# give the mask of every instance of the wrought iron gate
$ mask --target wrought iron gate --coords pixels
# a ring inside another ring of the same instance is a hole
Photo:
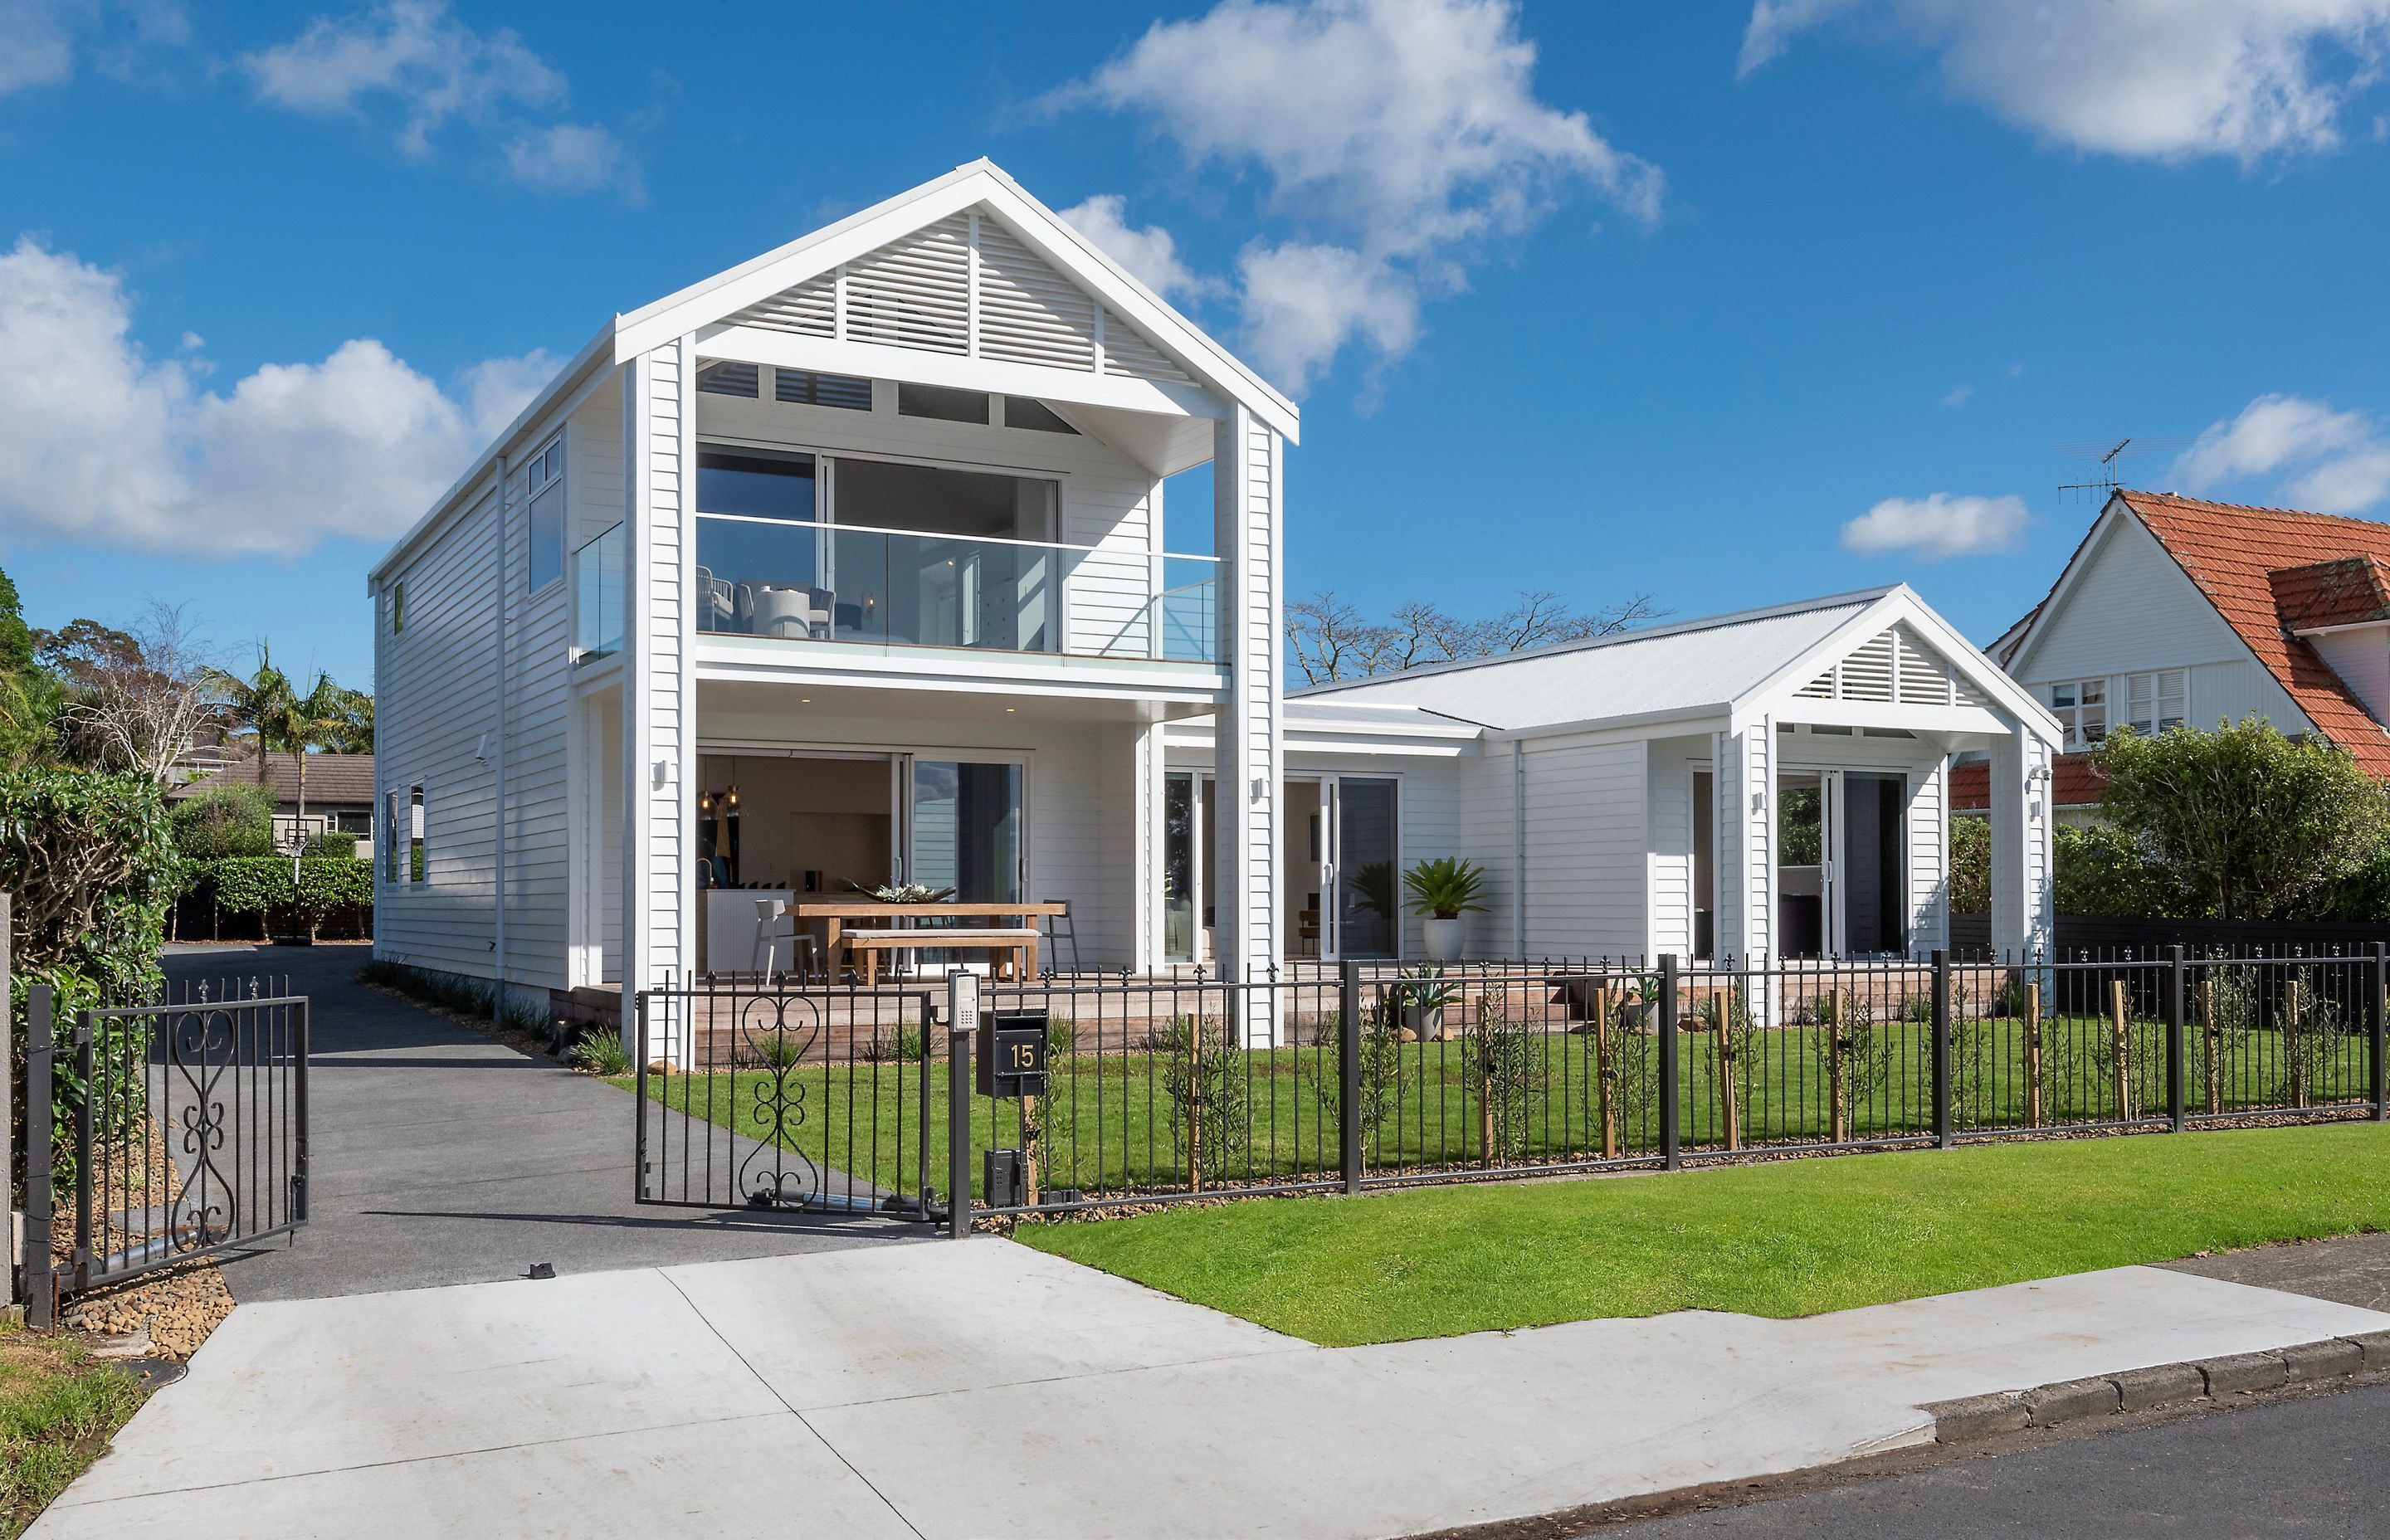
[[[692,982],[636,995],[636,1200],[645,1204],[925,1218],[935,1213],[925,1201],[922,1174],[933,1159],[927,1130],[943,1113],[928,1107],[933,1078],[942,1099],[944,1034],[920,990],[759,981],[753,977],[701,976]]]
[[[278,989],[256,979],[243,984],[187,985],[151,1004],[80,1011],[70,1023],[56,1020],[53,993],[45,985],[29,991],[25,1161],[27,1221],[26,1296],[35,1323],[45,1325],[58,1296],[294,1231],[307,1221],[309,1000],[289,992],[287,978]]]

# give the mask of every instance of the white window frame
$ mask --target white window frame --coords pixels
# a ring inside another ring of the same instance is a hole
[[[2049,687],[2051,711],[2064,727],[2064,750],[2077,752],[2103,742],[2110,729],[2113,702],[2107,678],[2091,678],[2057,682]],[[2096,712],[2097,736],[2093,737],[2088,730]]]
[[[527,593],[538,594],[563,580],[566,565],[568,503],[564,430],[560,432],[527,463],[525,482],[526,558]],[[540,546],[544,500],[549,503],[552,515],[553,570],[541,577]]]
[[[2179,668],[2131,674],[2126,676],[2125,701],[2125,723],[2137,733],[2148,737],[2188,723],[2188,670]]]

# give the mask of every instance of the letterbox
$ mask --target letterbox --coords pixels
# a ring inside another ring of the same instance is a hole
[[[979,1094],[995,1097],[1012,1098],[1044,1094],[1048,1016],[1046,1011],[1014,1010],[983,1013],[976,1050],[976,1082]]]

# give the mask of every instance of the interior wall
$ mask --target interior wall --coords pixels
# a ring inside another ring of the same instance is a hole
[[[1283,868],[1287,874],[1282,930],[1289,956],[1318,956],[1322,939],[1326,833],[1321,782],[1291,779],[1284,783]]]
[[[889,880],[893,830],[891,765],[886,759],[752,757],[708,754],[700,756],[700,789],[717,794],[718,853],[727,856],[727,816],[719,807],[722,793],[735,782],[740,794],[738,886],[841,895],[850,892],[850,883],[868,888]]]

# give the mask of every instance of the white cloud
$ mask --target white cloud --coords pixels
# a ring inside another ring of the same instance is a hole
[[[1217,280],[1201,276],[1183,261],[1172,234],[1158,225],[1138,229],[1126,223],[1125,199],[1118,195],[1097,195],[1060,212],[1060,216],[1157,294],[1166,299],[1212,291],[1219,287]]]
[[[368,102],[385,97],[398,106],[402,119],[393,141],[402,155],[419,161],[432,156],[435,136],[454,121],[497,136],[505,167],[524,184],[548,190],[579,192],[616,185],[636,195],[636,174],[616,136],[602,128],[545,120],[562,110],[571,96],[568,80],[508,28],[481,33],[451,15],[445,0],[385,0],[372,10],[340,19],[319,16],[291,41],[244,56],[240,61],[261,99],[295,111],[321,116],[366,116]]]
[[[2217,154],[2249,162],[2278,152],[2329,150],[2342,141],[2344,109],[2375,82],[2390,32],[2390,0],[1756,0],[1742,43],[1740,70],[1746,76],[1779,57],[1799,34],[1844,19],[1898,34],[1934,54],[1949,89],[2058,144],[2093,152],[2173,160]]]
[[[1857,554],[1876,555],[1907,550],[1929,560],[2010,549],[2030,519],[2024,501],[2014,495],[1989,497],[1935,493],[1922,498],[1889,498],[1877,503],[1865,513],[1844,523],[1840,536],[1843,547]]]
[[[69,80],[74,74],[78,53],[89,53],[105,73],[129,73],[139,52],[149,45],[180,44],[188,40],[188,23],[178,0],[0,0],[0,95]]]
[[[2174,478],[2184,490],[2204,494],[2234,482],[2269,480],[2272,496],[2290,506],[2325,513],[2351,514],[2373,507],[2390,495],[2390,440],[2378,421],[2358,411],[2335,411],[2325,403],[2288,394],[2267,394],[2254,399],[2235,417],[2212,424],[2174,464]]]
[[[1381,360],[1402,356],[1415,343],[1419,330],[1420,297],[1414,281],[1392,265],[1337,246],[1290,243],[1275,247],[1251,246],[1239,259],[1243,285],[1240,303],[1255,366],[1297,393],[1307,388],[1349,338],[1366,341]]]
[[[1954,409],[1963,406],[1972,397],[1975,388],[1971,384],[1961,382],[1955,386],[1941,398],[1941,405]]]
[[[635,200],[641,196],[637,174],[618,138],[605,128],[584,124],[563,123],[523,132],[507,145],[504,156],[510,174],[527,186],[561,192],[584,192],[619,185]]]
[[[1269,207],[1303,226],[1303,234],[1246,252],[1243,266],[1281,281],[1273,294],[1245,298],[1246,320],[1291,327],[1287,337],[1253,342],[1291,380],[1311,379],[1356,339],[1387,359],[1414,342],[1419,294],[1458,290],[1484,242],[1529,231],[1563,199],[1590,189],[1647,225],[1658,215],[1664,178],[1653,165],[1611,146],[1583,114],[1543,103],[1534,91],[1535,45],[1521,35],[1513,0],[1225,0],[1193,19],[1155,23],[1125,52],[1055,98],[1146,113],[1194,163],[1266,172]],[[1339,268],[1361,286],[1359,295],[1330,293],[1299,276]],[[1321,303],[1299,317],[1291,314],[1306,286]]]
[[[463,404],[372,340],[348,340],[319,364],[266,365],[221,395],[196,388],[196,361],[149,360],[131,340],[132,307],[118,276],[23,237],[0,262],[0,415],[23,450],[0,457],[0,528],[37,539],[208,556],[302,552],[328,536],[388,539],[421,514],[529,392],[525,382],[546,360],[494,361],[468,373]]]

